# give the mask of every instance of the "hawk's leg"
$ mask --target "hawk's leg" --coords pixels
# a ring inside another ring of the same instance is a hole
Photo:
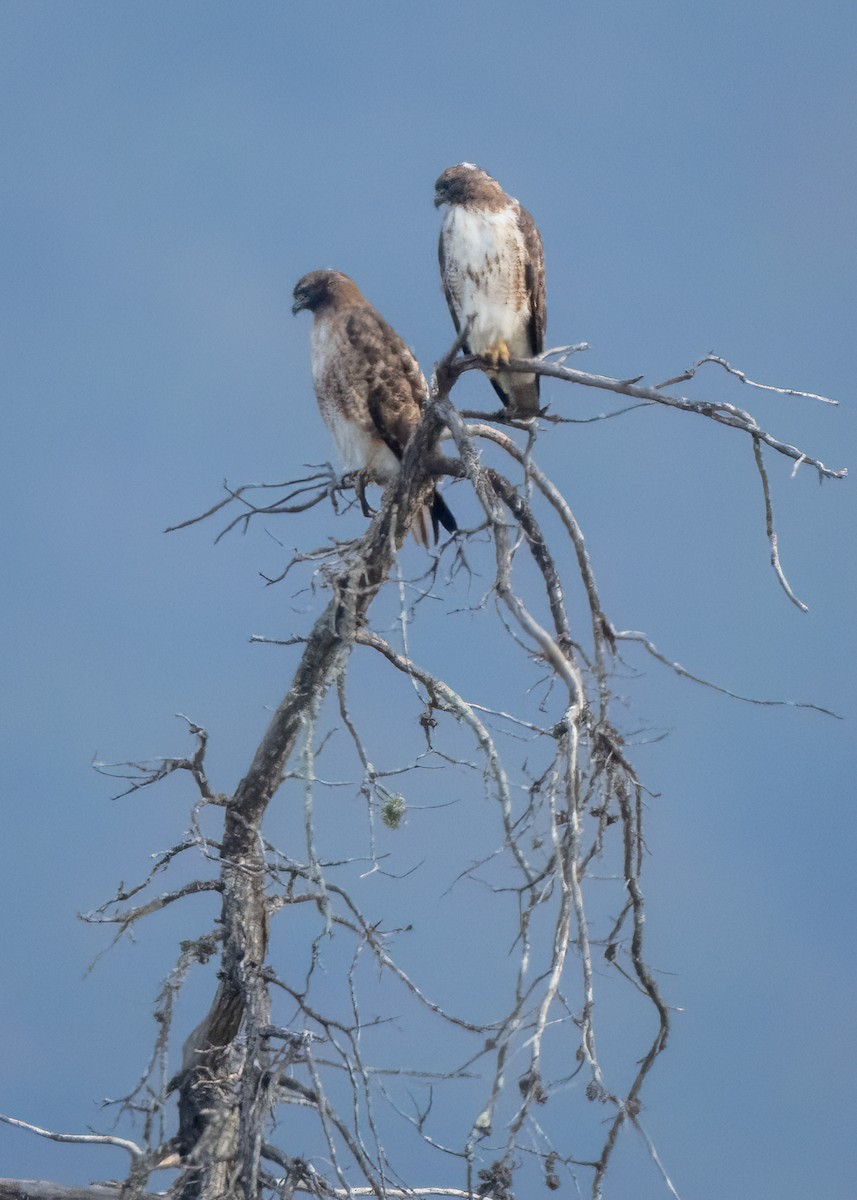
[[[355,476],[355,491],[360,503],[362,512],[365,517],[369,518],[375,515],[375,511],[368,503],[365,496],[365,489],[366,485],[369,481],[369,477],[365,471],[358,471]]]

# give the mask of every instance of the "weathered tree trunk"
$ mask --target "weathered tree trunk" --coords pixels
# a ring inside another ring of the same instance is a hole
[[[182,1067],[174,1082],[179,1092],[179,1129],[174,1145],[187,1169],[175,1194],[182,1200],[254,1200],[258,1192],[258,1171],[268,1059],[266,1040],[260,1032],[269,1022],[269,1001],[264,972],[267,944],[265,864],[260,837],[261,821],[307,720],[316,711],[333,679],[342,657],[348,653],[370,605],[387,576],[433,481],[428,468],[442,423],[431,404],[405,456],[399,485],[386,493],[380,510],[355,550],[329,604],[313,628],[291,686],[275,714],[246,776],[227,803],[221,857],[223,948],[219,984],[209,1012],[185,1042]]]

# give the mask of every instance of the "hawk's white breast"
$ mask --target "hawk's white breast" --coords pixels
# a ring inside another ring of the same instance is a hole
[[[454,205],[449,208],[443,225],[445,281],[453,300],[462,330],[466,330],[471,353],[480,354],[502,340],[506,342],[513,356],[526,357],[530,352],[527,340],[527,327],[530,315],[525,278],[526,248],[518,223],[516,206],[510,205],[499,211],[480,210]]]

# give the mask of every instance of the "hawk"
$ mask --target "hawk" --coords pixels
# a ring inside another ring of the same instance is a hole
[[[513,358],[531,358],[543,352],[546,321],[545,279],[542,240],[531,214],[504,191],[498,182],[472,163],[463,163],[447,168],[435,183],[435,206],[448,205],[440,233],[439,256],[442,285],[456,331],[464,336],[464,351],[484,357],[492,368],[488,377],[504,405],[515,415],[531,417],[539,412],[539,376],[502,371],[502,364]]]
[[[321,414],[330,431],[346,472],[357,472],[356,488],[364,515],[373,515],[364,495],[367,481],[384,484],[398,476],[405,448],[421,417],[421,407],[428,393],[426,382],[412,351],[363,295],[351,277],[333,270],[315,270],[302,277],[294,287],[292,313],[307,309],[314,314],[312,333],[312,378]],[[439,524],[452,533],[457,527],[454,517],[436,488],[429,503],[418,515],[413,529],[417,542],[428,547],[431,533],[436,542]]]

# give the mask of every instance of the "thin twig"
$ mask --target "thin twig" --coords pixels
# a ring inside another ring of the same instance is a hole
[[[780,563],[777,534],[773,522],[773,511],[770,495],[767,473],[764,465],[759,436],[753,436],[753,448],[755,461],[762,483],[765,507],[766,532],[771,548],[771,564],[787,596],[798,609],[804,612],[808,612],[808,606],[795,595],[785,576]]]
[[[751,387],[784,395],[815,400],[831,406],[838,406],[839,402],[834,399],[814,393],[759,383],[748,378],[745,373],[733,367],[723,358],[710,352],[679,375],[655,386],[659,389],[692,379],[696,373],[697,369],[707,363],[717,364],[744,384]]]

